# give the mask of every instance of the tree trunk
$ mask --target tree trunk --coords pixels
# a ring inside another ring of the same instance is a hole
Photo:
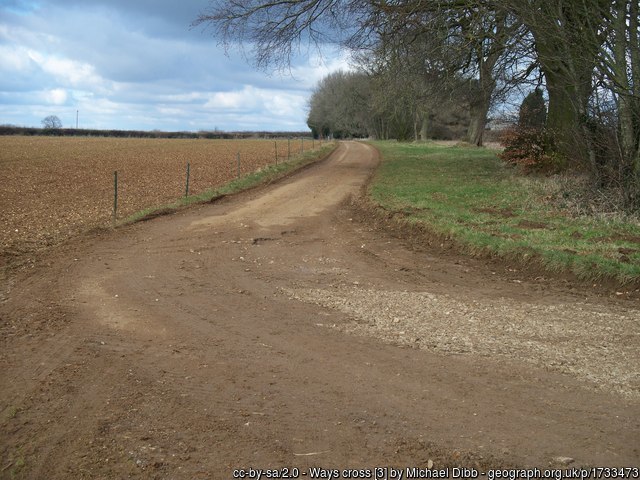
[[[640,167],[638,163],[640,144],[640,117],[639,98],[633,95],[638,92],[639,71],[640,47],[638,40],[638,8],[636,0],[616,0],[613,54],[614,60],[612,67],[617,85],[617,99],[619,131],[622,160],[620,167],[620,178],[629,205],[637,204],[640,184]]]
[[[470,143],[479,147],[483,146],[483,136],[487,121],[487,115],[490,109],[492,96],[496,85],[496,83],[492,76],[491,70],[495,64],[495,60],[492,64],[485,63],[481,64],[480,73],[480,78],[475,88],[470,88],[470,99],[469,103],[470,123],[467,133],[467,141]]]
[[[475,102],[470,105],[470,124],[468,129],[467,138],[468,142],[479,147],[483,146],[483,137],[487,121],[487,115],[489,108],[489,102],[485,101],[480,102]]]
[[[425,113],[426,114],[423,114],[420,132],[420,137],[422,141],[426,141],[429,137],[429,115]]]
[[[635,151],[633,157],[633,170],[635,181],[636,195],[640,196],[640,30],[639,25],[640,7],[637,1],[631,0],[630,4],[629,27],[629,57],[631,62],[632,96],[632,110],[634,119],[635,133]]]
[[[533,35],[540,68],[544,74],[549,98],[549,104],[547,126],[552,130],[556,144],[556,150],[568,163],[569,167],[587,166],[592,169],[596,169],[595,154],[587,122],[588,102],[592,92],[593,73],[602,43],[601,32],[611,5],[610,0],[570,0],[554,2],[539,0],[535,2],[514,2],[514,6],[524,18]]]
[[[549,103],[547,117],[547,127],[554,135],[557,138],[560,150],[569,157],[575,152],[574,147],[580,140],[576,138],[579,133],[580,118],[578,104],[579,100],[574,87],[563,80],[561,76],[557,75],[550,69],[542,67],[547,81],[547,90],[549,98]]]
[[[487,121],[487,117],[496,85],[496,81],[494,77],[494,70],[502,52],[504,45],[499,39],[501,36],[498,32],[502,32],[506,19],[503,15],[496,23],[497,32],[489,50],[485,55],[482,43],[476,45],[477,53],[479,78],[475,87],[470,89],[470,95],[469,102],[470,124],[467,133],[467,138],[468,142],[479,147],[483,146],[483,137]]]
[[[587,133],[585,121],[590,88],[591,70],[577,74],[578,62],[574,62],[563,47],[555,48],[551,43],[544,40],[537,41],[538,51],[541,69],[545,76],[549,102],[547,118],[547,128],[551,131],[556,143],[556,150],[568,163],[575,166],[581,164],[595,168],[595,156],[592,151],[590,138],[584,135]]]

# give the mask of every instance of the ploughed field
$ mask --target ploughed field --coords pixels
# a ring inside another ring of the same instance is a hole
[[[312,146],[309,141],[278,139],[211,140],[205,139],[156,139],[89,137],[44,137],[0,136],[0,175],[2,179],[0,194],[0,265],[5,264],[9,258],[32,252],[91,228],[109,225],[112,220],[114,197],[114,171],[118,171],[118,218],[123,218],[145,208],[172,202],[185,194],[186,166],[190,163],[189,194],[197,194],[230,181],[238,175],[237,156],[240,152],[241,174],[250,173],[275,163],[277,146],[279,161]]]

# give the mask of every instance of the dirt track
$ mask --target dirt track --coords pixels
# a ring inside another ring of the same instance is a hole
[[[524,279],[516,283],[479,262],[417,250],[372,227],[343,201],[351,194],[357,195],[377,162],[372,147],[346,142],[326,161],[273,186],[77,242],[51,255],[35,272],[22,273],[8,285],[0,309],[2,324],[0,395],[0,478],[230,478],[234,468],[321,466],[327,468],[420,467],[459,464],[468,466],[555,465],[553,457],[572,457],[573,465],[640,465],[640,413],[637,305],[603,298],[586,301],[584,293]],[[568,364],[557,368],[540,357],[555,351]],[[520,335],[529,316],[536,321],[536,334]],[[571,326],[564,334],[557,331],[564,323]],[[488,328],[464,322],[472,318]]]

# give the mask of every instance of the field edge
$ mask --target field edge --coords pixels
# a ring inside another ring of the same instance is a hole
[[[191,206],[214,202],[224,197],[239,194],[275,183],[291,176],[304,169],[324,161],[338,148],[338,142],[332,142],[315,149],[294,156],[289,161],[284,161],[276,166],[268,166],[256,172],[252,172],[232,181],[216,187],[211,188],[200,194],[180,198],[173,202],[163,205],[157,205],[146,208],[108,225],[100,226],[92,225],[72,235],[61,239],[60,241],[35,250],[27,250],[23,254],[0,257],[0,302],[8,295],[14,281],[14,277],[20,270],[33,269],[38,264],[46,260],[48,254],[56,249],[71,245],[75,241],[105,234],[136,223],[150,220],[157,217],[176,213]]]
[[[213,203],[226,197],[243,193],[272,184],[287,178],[306,168],[326,160],[336,149],[338,144],[334,142],[323,146],[318,150],[314,150],[300,154],[300,158],[281,163],[276,166],[269,166],[256,172],[251,173],[220,186],[211,188],[200,194],[183,197],[169,204],[149,207],[134,213],[116,222],[115,228],[139,222],[147,221],[157,217],[171,214],[194,205]]]
[[[378,165],[365,184],[359,198],[351,198],[351,207],[363,218],[396,237],[408,241],[413,248],[424,246],[444,253],[461,255],[486,261],[494,268],[507,277],[521,278],[524,276],[530,280],[563,281],[607,295],[614,294],[618,297],[627,298],[640,298],[640,277],[623,279],[602,271],[595,271],[580,275],[568,266],[564,268],[556,266],[552,268],[546,263],[541,255],[530,252],[509,252],[502,254],[486,248],[478,248],[453,235],[440,232],[435,226],[426,221],[412,217],[410,213],[383,205],[373,197],[372,187],[376,180],[379,168],[386,159],[382,151],[374,142],[365,142],[377,151]],[[514,266],[518,271],[518,275],[513,275]]]

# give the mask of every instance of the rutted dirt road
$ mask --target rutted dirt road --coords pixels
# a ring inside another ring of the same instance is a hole
[[[344,199],[357,194],[377,163],[374,149],[360,143],[343,143],[329,159],[272,186],[81,241],[51,254],[37,270],[14,278],[0,307],[2,329],[0,393],[0,478],[230,478],[234,468],[279,467],[372,468],[377,466],[416,467],[454,465],[490,467],[559,465],[553,457],[571,457],[575,465],[640,466],[640,311],[637,304],[602,298],[585,299],[585,292],[497,274],[481,262],[415,249],[387,233],[375,229]]]

